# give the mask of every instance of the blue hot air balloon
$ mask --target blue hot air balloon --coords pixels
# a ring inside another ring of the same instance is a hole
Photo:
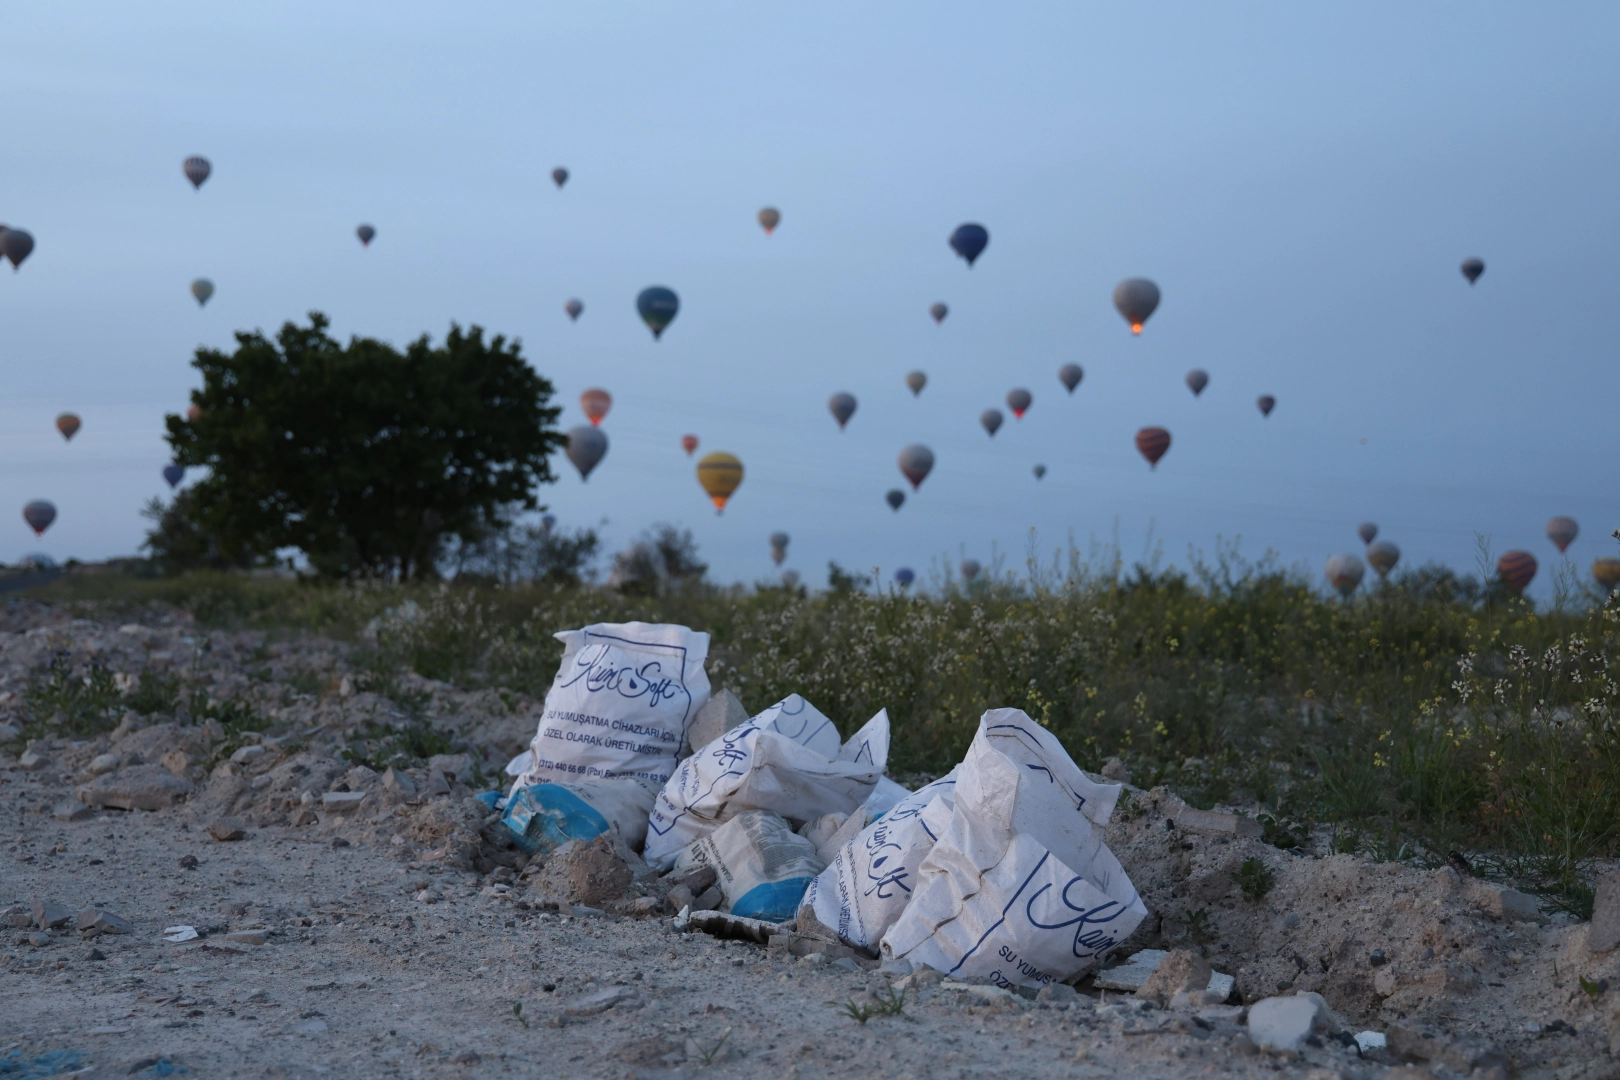
[[[172,489],[177,487],[184,477],[185,468],[175,463],[170,463],[162,469],[162,476]]]
[[[981,224],[967,223],[958,227],[949,239],[949,244],[958,255],[966,260],[970,268],[988,244],[988,232]]]
[[[901,567],[896,570],[894,574],[895,581],[903,588],[908,587],[915,579],[915,575],[913,570],[907,567]]]
[[[642,290],[637,299],[637,310],[652,332],[657,341],[662,333],[673,320],[678,312],[679,302],[677,295],[670,289],[659,285]]]

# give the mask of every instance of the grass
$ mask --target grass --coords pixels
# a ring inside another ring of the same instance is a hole
[[[1067,552],[1045,566],[1030,558],[1020,575],[992,567],[968,588],[939,573],[928,592],[695,587],[660,596],[627,596],[594,588],[326,585],[214,573],[156,581],[69,575],[36,595],[89,610],[168,603],[192,611],[204,626],[309,630],[360,643],[357,685],[389,696],[414,718],[421,706],[400,680],[407,671],[469,688],[494,688],[505,701],[545,695],[562,649],[553,632],[598,621],[680,622],[712,634],[709,676],[755,709],[799,691],[849,731],[884,706],[894,723],[892,771],[938,775],[959,760],[984,709],[1018,706],[1057,734],[1082,767],[1095,770],[1117,755],[1140,787],[1168,784],[1196,807],[1235,803],[1257,813],[1272,844],[1296,847],[1325,824],[1334,850],[1440,865],[1450,849],[1492,854],[1486,871],[1580,911],[1594,862],[1620,850],[1620,692],[1609,670],[1620,658],[1620,610],[1564,581],[1556,604],[1543,610],[1440,568],[1422,567],[1342,602],[1275,561],[1246,562],[1230,545],[1180,571]],[[29,707],[86,726],[107,722],[107,694],[93,674],[81,690],[56,672],[28,695]],[[173,688],[141,684],[142,701],[161,702]],[[419,755],[430,747],[398,745],[388,751]]]
[[[883,986],[869,994],[870,1002],[862,1004],[851,1000],[840,1002],[828,1001],[826,1005],[843,1013],[863,1026],[870,1019],[876,1016],[895,1017],[902,1015],[906,1002],[906,990],[895,991],[892,986]]]
[[[1274,883],[1274,872],[1256,857],[1250,857],[1243,862],[1236,873],[1232,875],[1232,880],[1238,884],[1246,899],[1257,902],[1270,891]]]

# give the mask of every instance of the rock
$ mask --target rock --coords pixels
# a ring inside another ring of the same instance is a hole
[[[1036,1002],[1054,1005],[1072,1005],[1079,1004],[1082,996],[1071,986],[1067,984],[1054,982],[1047,984],[1039,989],[1036,995]]]
[[[1094,985],[1102,989],[1134,991],[1142,986],[1168,954],[1164,950],[1149,950],[1137,951],[1129,957],[1125,964],[1096,972],[1094,976]],[[1234,983],[1234,976],[1219,972],[1212,972],[1206,990],[1220,1001],[1224,1001],[1230,996]]]
[[[180,859],[177,865],[183,869],[196,869],[200,862],[194,854],[187,854]]]
[[[1107,779],[1115,782],[1128,784],[1131,780],[1131,773],[1127,765],[1119,757],[1110,757],[1101,768],[1101,775]]]
[[[481,1056],[475,1050],[464,1050],[452,1056],[448,1059],[448,1064],[467,1066],[479,1064],[482,1060]]]
[[[73,919],[73,912],[65,906],[48,900],[35,900],[32,909],[32,925],[41,930],[57,928],[65,925]]]
[[[473,780],[473,762],[470,754],[437,754],[429,758],[428,767],[431,773],[442,775],[448,779],[452,779],[465,785]]]
[[[3,911],[0,911],[0,926],[12,928],[21,928],[33,926],[33,917],[28,908],[21,904],[12,904]]]
[[[87,771],[93,776],[100,776],[119,768],[122,763],[122,755],[112,752],[99,754],[91,760],[87,767]]]
[[[262,945],[267,943],[269,936],[269,931],[264,929],[254,929],[230,932],[224,935],[224,940],[234,943],[252,945]]]
[[[444,796],[450,793],[450,785],[444,774],[438,771],[430,771],[425,787],[425,793],[431,797]]]
[[[435,890],[431,888],[426,888],[417,893],[415,898],[418,902],[426,904],[433,904],[439,902],[442,898],[440,894]]]
[[[178,748],[165,753],[160,760],[161,765],[175,775],[184,777],[188,775],[192,760],[190,754],[183,750]]]
[[[1184,805],[1174,817],[1177,827],[1184,830],[1219,836],[1261,837],[1263,829],[1256,820],[1237,814],[1199,810]]]
[[[627,986],[613,986],[575,999],[564,1008],[565,1015],[574,1016],[585,1016],[596,1015],[628,1001],[639,1001],[639,991]]]
[[[83,959],[88,962],[104,961],[106,957],[98,948],[92,947],[83,955]]]
[[[684,908],[691,908],[696,898],[690,889],[683,885],[678,885],[671,889],[668,895],[668,903],[673,910],[678,911]]]
[[[229,761],[241,765],[248,765],[260,759],[268,752],[268,748],[260,744],[251,744],[238,748],[231,756]]]
[[[135,926],[126,919],[102,908],[92,907],[80,912],[76,919],[76,927],[85,937],[93,937],[105,934],[132,934]]]
[[[49,759],[43,751],[30,747],[18,757],[18,764],[22,769],[30,771],[38,771],[44,769],[49,763]]]
[[[582,843],[576,840],[565,842],[552,853],[533,886],[544,900],[566,905],[581,904],[597,906],[622,898],[633,880],[633,874],[627,863],[615,852],[610,838],[604,834]]]
[[[1262,1049],[1292,1053],[1298,1053],[1306,1038],[1312,1033],[1318,1014],[1318,1004],[1309,998],[1297,996],[1266,998],[1250,1006],[1247,1024],[1249,1038]]]
[[[57,820],[67,822],[81,821],[89,818],[92,814],[92,808],[75,799],[69,799],[58,803],[53,810],[53,815]]]
[[[296,827],[300,827],[314,824],[319,820],[317,814],[311,809],[306,807],[300,809],[293,814],[291,820],[291,824]]]
[[[1502,921],[1519,922],[1531,921],[1542,922],[1548,921],[1534,897],[1516,890],[1470,877],[1465,883],[1465,895],[1469,903],[1491,918]]]
[[[20,728],[8,723],[0,722],[0,743],[5,743],[20,737],[21,733]]]
[[[407,796],[416,794],[416,786],[408,775],[390,766],[382,775],[382,783],[384,788]]]
[[[1382,1033],[1369,1030],[1365,1030],[1354,1034],[1353,1038],[1359,1050],[1365,1053],[1372,1050],[1383,1049],[1387,1046],[1386,1036]]]
[[[736,695],[730,689],[722,689],[711,696],[709,700],[698,712],[687,729],[687,744],[690,752],[696,752],[728,731],[750,719],[750,715]]]
[[[321,802],[322,808],[330,812],[347,812],[356,809],[367,798],[367,793],[354,791],[340,792],[328,791],[321,796]]]
[[[719,874],[713,865],[705,865],[692,868],[674,878],[677,886],[685,887],[694,895],[698,895],[717,883]]]
[[[1592,919],[1587,931],[1586,946],[1592,952],[1608,952],[1620,945],[1620,870],[1602,875],[1596,889]]]
[[[773,958],[784,959],[790,957],[805,958],[819,955],[824,963],[847,957],[853,959],[870,959],[869,954],[860,953],[843,944],[805,936],[794,932],[772,933],[768,940],[767,955]],[[886,964],[884,971],[894,970]]]
[[[1427,1061],[1465,1074],[1477,1069],[1489,1069],[1495,1066],[1506,1066],[1506,1056],[1493,1044],[1482,1040],[1454,1039],[1425,1030],[1415,1020],[1393,1023],[1385,1034],[1388,1052],[1402,1061]]]
[[[709,911],[718,909],[725,899],[718,886],[711,886],[691,902],[692,911]]]
[[[228,817],[223,817],[215,820],[208,826],[208,832],[215,840],[223,842],[238,841],[244,838],[246,834],[245,826],[239,819]]]
[[[40,948],[47,947],[52,944],[52,939],[49,934],[41,931],[35,931],[24,936],[23,941],[35,948]]]
[[[188,779],[176,776],[158,765],[136,765],[107,774],[77,789],[76,793],[80,801],[88,805],[130,810],[158,810],[170,806],[191,793],[192,785]]]
[[[309,1019],[290,1025],[289,1031],[300,1034],[323,1034],[329,1030],[329,1026],[325,1020],[319,1019]]]
[[[1207,989],[1213,972],[1207,961],[1200,955],[1185,949],[1178,949],[1167,953],[1135,993],[1138,998],[1153,1001],[1162,1007],[1178,992]]]

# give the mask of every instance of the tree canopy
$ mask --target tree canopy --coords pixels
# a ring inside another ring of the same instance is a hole
[[[189,511],[228,562],[269,557],[280,549],[297,548],[322,575],[408,578],[430,574],[446,537],[473,539],[502,524],[510,508],[537,509],[537,485],[554,481],[548,456],[565,442],[555,425],[561,410],[549,404],[555,389],[522,359],[519,342],[454,325],[440,346],[424,335],[401,351],[382,341],[355,336],[343,345],[327,334],[328,317],[312,311],[308,327],[286,322],[272,342],[261,332],[237,332],[234,353],[199,347],[193,362],[203,384],[192,396],[196,419],[169,415],[166,434],[177,464],[208,469],[207,477],[192,487]]]

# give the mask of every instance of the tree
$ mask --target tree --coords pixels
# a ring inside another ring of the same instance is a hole
[[[599,535],[591,528],[577,528],[571,532],[530,522],[520,524],[514,522],[509,527],[492,531],[476,539],[461,539],[445,555],[443,564],[459,580],[509,584],[529,581],[561,586],[576,586],[595,575],[591,565],[600,547]]]
[[[445,537],[473,538],[503,526],[509,508],[535,509],[537,485],[555,481],[547,459],[565,440],[554,426],[561,410],[549,405],[554,387],[522,360],[519,343],[497,336],[486,344],[481,327],[452,327],[442,345],[433,346],[425,334],[401,352],[375,339],[353,337],[345,347],[327,334],[327,316],[312,311],[307,328],[286,322],[273,342],[259,332],[237,332],[234,354],[200,347],[193,362],[204,383],[192,396],[198,418],[167,417],[168,438],[176,463],[210,470],[192,489],[192,517],[229,562],[296,547],[322,575],[412,578],[432,574]]]
[[[148,552],[157,573],[170,576],[190,570],[220,570],[249,568],[256,560],[249,554],[240,554],[232,560],[223,554],[217,536],[199,525],[195,517],[192,489],[181,490],[169,503],[154,496],[141,511],[141,516],[154,523],[141,547]]]
[[[652,526],[636,541],[615,556],[608,585],[627,595],[661,595],[675,588],[686,588],[701,582],[708,568],[698,557],[698,547],[692,532],[667,523],[659,523]]]

